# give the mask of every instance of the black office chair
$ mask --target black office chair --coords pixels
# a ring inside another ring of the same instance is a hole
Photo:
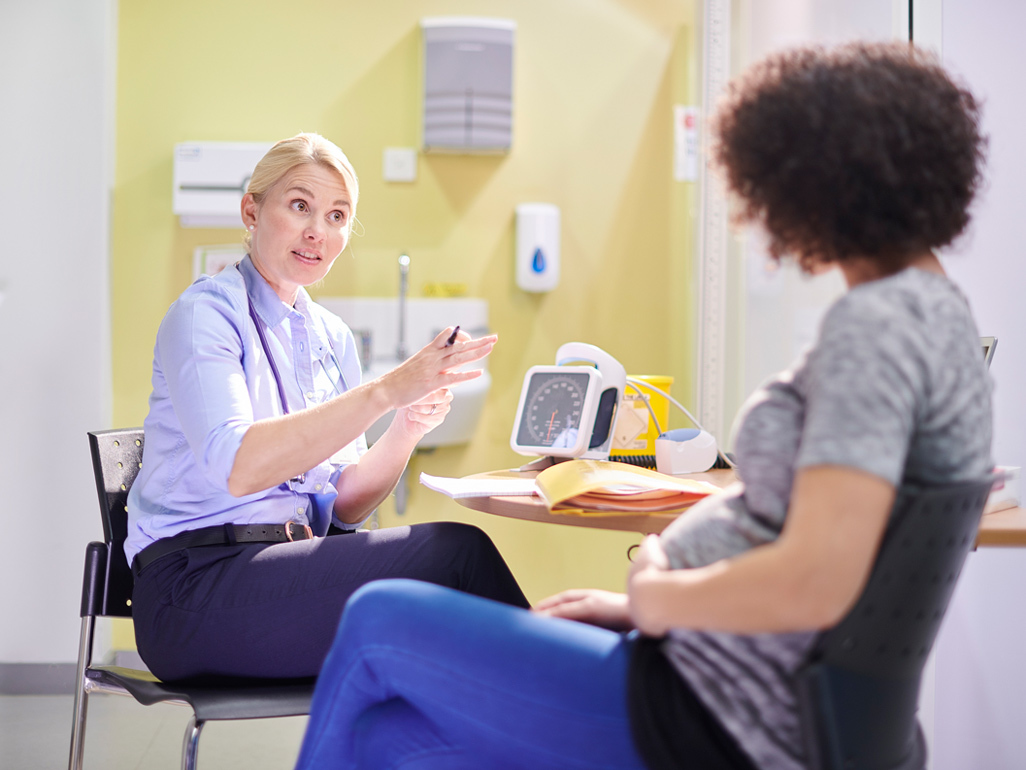
[[[927,488],[903,487],[899,492],[892,518],[865,590],[851,611],[838,625],[820,634],[797,679],[803,729],[810,770],[918,770],[925,765],[925,744],[916,715],[921,675],[968,551],[974,547],[978,525],[993,481]]]
[[[195,770],[199,735],[206,721],[308,715],[315,680],[245,679],[192,679],[187,682],[162,682],[148,672],[123,667],[92,664],[95,617],[130,617],[133,577],[123,551],[127,530],[127,494],[141,466],[144,437],[141,429],[89,432],[89,441],[104,530],[104,543],[94,542],[87,545],[81,609],[82,618],[69,769],[80,770],[82,765],[88,698],[94,691],[130,695],[143,705],[170,702],[191,706],[193,715],[186,729],[182,757],[182,770]]]

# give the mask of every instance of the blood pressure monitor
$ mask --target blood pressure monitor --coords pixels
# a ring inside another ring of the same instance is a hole
[[[577,366],[534,366],[528,370],[521,394],[518,416],[510,444],[514,450],[526,454],[575,457],[582,455],[591,439],[601,387],[601,376],[596,369]]]
[[[625,369],[619,362],[597,347],[583,343],[566,343],[557,352],[556,365],[532,366],[525,375],[510,443],[513,450],[521,454],[557,457],[582,457],[590,459],[606,459],[609,455],[616,409],[621,399],[626,381]]]

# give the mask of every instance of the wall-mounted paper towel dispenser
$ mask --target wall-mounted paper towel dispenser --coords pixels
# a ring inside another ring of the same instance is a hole
[[[240,205],[255,165],[271,147],[271,143],[217,142],[187,142],[176,144],[174,152],[174,170],[173,209],[184,227],[242,228]]]
[[[423,150],[462,153],[509,151],[512,142],[513,90],[513,51],[516,23],[512,20],[475,17],[434,17],[421,20],[424,57]]]

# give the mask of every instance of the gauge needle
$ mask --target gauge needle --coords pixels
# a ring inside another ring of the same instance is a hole
[[[557,414],[559,410],[553,411],[549,421],[548,430],[546,441],[551,441],[551,433],[554,421]]]

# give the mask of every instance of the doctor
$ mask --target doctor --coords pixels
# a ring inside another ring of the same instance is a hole
[[[528,601],[487,535],[468,525],[441,523],[353,532],[393,489],[419,439],[443,421],[451,406],[451,386],[478,377],[481,371],[460,371],[460,366],[485,358],[497,341],[494,335],[474,340],[462,332],[448,345],[451,328],[386,375],[363,384],[353,334],[341,320],[314,303],[304,288],[323,279],[349,240],[359,198],[355,169],[337,146],[316,134],[301,134],[276,143],[257,165],[241,207],[249,256],[216,276],[198,280],[171,306],[157,334],[143,464],[128,500],[129,529],[125,550],[136,576],[132,611],[139,653],[162,680],[204,675],[295,677],[316,675],[326,654],[347,598],[361,584],[382,577],[414,577],[523,607]],[[377,419],[394,408],[397,416],[370,450],[362,434]]]

